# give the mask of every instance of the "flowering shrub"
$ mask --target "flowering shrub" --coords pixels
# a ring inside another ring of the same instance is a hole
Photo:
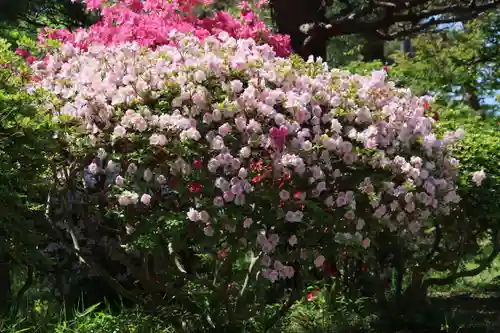
[[[99,241],[108,248],[108,253],[121,262],[150,295],[163,291],[190,305],[193,313],[209,313],[209,321],[220,326],[257,315],[255,306],[263,305],[273,282],[282,281],[291,292],[281,295],[288,306],[302,296],[302,280],[311,270],[326,269],[332,274],[355,277],[364,274],[378,286],[388,286],[382,275],[394,264],[380,253],[404,254],[415,275],[428,260],[437,239],[436,224],[442,231],[455,232],[457,220],[443,220],[460,200],[455,182],[459,162],[448,153],[448,146],[464,135],[460,130],[439,136],[433,132],[434,119],[425,116],[425,109],[432,101],[427,97],[417,97],[387,81],[385,71],[376,71],[370,76],[360,76],[337,70],[329,70],[325,63],[278,57],[270,45],[260,45],[252,39],[235,39],[226,32],[200,39],[192,35],[171,31],[169,37],[173,43],[151,49],[134,42],[108,46],[94,44],[82,50],[67,42],[58,51],[33,64],[35,79],[30,89],[43,88],[55,94],[52,112],[62,120],[77,119],[84,127],[83,131],[59,134],[67,142],[72,168],[65,174],[85,176],[85,188],[82,195],[75,192],[78,177],[59,177],[60,185],[71,191],[71,205],[85,206],[85,219],[92,215],[95,224],[115,231],[114,236],[104,235]],[[202,310],[190,299],[194,295],[206,298],[208,306]],[[138,270],[134,261],[149,257],[149,264]],[[87,232],[82,230],[82,238],[96,238]],[[398,250],[388,249],[387,243],[397,244]],[[182,281],[173,289],[170,281]]]
[[[171,1],[157,0],[126,0],[111,1],[99,0],[86,0],[85,4],[89,10],[100,10],[102,19],[87,29],[80,28],[74,32],[63,29],[45,29],[39,36],[40,42],[45,43],[47,38],[73,44],[83,49],[94,43],[113,45],[128,42],[136,42],[143,46],[155,46],[171,43],[170,34],[174,31],[192,34],[201,39],[224,31],[236,38],[250,38],[255,40],[259,43],[265,43],[271,45],[279,56],[289,56],[291,47],[289,36],[272,33],[269,29],[250,8],[249,3],[242,3],[239,18],[235,18],[227,12],[218,11],[212,16],[200,18],[193,14],[199,7],[207,8],[214,1],[208,0],[175,0]]]

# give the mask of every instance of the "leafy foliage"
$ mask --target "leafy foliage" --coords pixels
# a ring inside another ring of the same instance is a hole
[[[447,29],[438,34],[423,34],[413,39],[414,57],[408,58],[407,54],[399,52],[394,56],[395,64],[391,71],[391,75],[399,84],[410,87],[417,93],[432,93],[442,104],[451,101],[465,103],[479,114],[489,112],[494,113],[498,110],[496,105],[480,105],[482,96],[494,96],[500,88],[499,73],[500,55],[497,44],[500,36],[499,23],[500,14],[496,13],[490,13],[461,27]]]
[[[49,25],[53,27],[64,27],[73,29],[78,27],[87,25],[91,23],[95,20],[95,16],[91,13],[86,12],[84,7],[81,3],[70,0],[22,0],[18,1],[0,1],[0,23],[10,25],[19,25],[23,28],[42,28]]]
[[[36,238],[36,234],[26,234],[25,229],[34,230],[33,225],[34,220],[44,209],[44,204],[49,185],[43,178],[47,171],[48,163],[46,152],[53,150],[52,137],[54,129],[51,116],[43,109],[39,108],[39,102],[45,96],[30,95],[22,88],[23,84],[29,80],[29,74],[26,65],[22,58],[12,53],[9,49],[9,45],[4,41],[0,41],[0,104],[1,134],[0,143],[1,179],[0,183],[2,187],[0,204],[4,213],[2,219],[2,228],[9,230],[9,235],[13,236],[12,243],[19,249],[23,249],[26,239]]]
[[[462,0],[444,1],[425,0],[409,1],[388,1],[362,0],[350,1],[334,0],[330,1],[282,0],[271,0],[270,5],[273,19],[280,33],[289,34],[292,38],[292,49],[306,59],[311,54],[326,59],[326,44],[329,39],[336,36],[359,35],[371,41],[384,40],[393,40],[411,36],[417,33],[436,30],[440,25],[456,22],[464,22],[476,18],[484,12],[497,8],[500,4],[499,0],[477,1],[466,1]]]
[[[52,138],[54,128],[51,116],[43,108],[39,108],[43,95],[29,95],[23,88],[29,77],[28,69],[23,59],[10,50],[10,45],[3,40],[0,40],[0,208],[2,215],[0,222],[1,247],[0,251],[4,257],[0,261],[6,260],[25,265],[35,265],[43,263],[43,257],[35,247],[44,239],[42,235],[44,220],[45,203],[50,184],[45,177],[49,166],[47,152],[55,151]],[[9,274],[9,266],[4,262],[3,273]],[[9,301],[3,298],[3,302]]]
[[[461,127],[466,131],[465,139],[457,144],[454,155],[460,159],[463,178],[461,180],[462,186],[461,188],[463,200],[460,206],[465,212],[465,215],[469,217],[472,223],[480,223],[487,227],[498,229],[500,226],[500,194],[498,190],[500,186],[500,119],[493,117],[483,120],[477,117],[472,117],[464,118],[450,114],[439,124],[445,129]],[[483,186],[479,187],[473,186],[467,176],[476,170],[484,170],[488,175]]]

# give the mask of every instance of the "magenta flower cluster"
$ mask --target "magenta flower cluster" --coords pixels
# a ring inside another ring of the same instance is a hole
[[[121,0],[117,1],[87,0],[86,5],[89,10],[100,10],[102,19],[87,29],[80,28],[74,32],[64,29],[46,29],[39,34],[40,42],[45,43],[46,38],[72,44],[83,49],[94,43],[113,45],[129,42],[136,42],[143,46],[152,47],[172,43],[168,35],[173,31],[192,34],[202,40],[208,36],[217,34],[224,31],[234,38],[251,38],[261,44],[265,43],[271,45],[279,56],[288,56],[290,52],[290,36],[273,33],[259,18],[247,3],[241,3],[240,17],[233,17],[230,13],[223,11],[217,11],[212,17],[200,18],[192,13],[197,7],[209,5],[212,1],[202,0],[145,0]]]

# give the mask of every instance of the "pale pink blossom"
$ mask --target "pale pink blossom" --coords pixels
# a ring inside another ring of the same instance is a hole
[[[317,267],[321,267],[324,263],[325,261],[325,257],[323,255],[319,255],[314,261],[314,265]]]
[[[119,186],[122,186],[123,185],[125,180],[124,179],[122,176],[118,175],[119,176],[116,176],[115,180],[115,184]]]
[[[205,226],[203,230],[205,235],[211,237],[214,235],[214,231],[212,227],[210,225],[206,225],[208,226]]]
[[[369,238],[365,238],[364,240],[363,238],[362,244],[363,248],[368,249],[366,248],[370,247],[371,242]]]
[[[145,205],[149,205],[151,200],[151,195],[145,193],[145,194],[142,195],[140,201]]]
[[[245,218],[243,222],[243,227],[246,229],[251,228],[249,227],[253,224],[253,220],[250,218]]]
[[[482,170],[474,172],[473,171],[472,177],[472,181],[478,186],[480,186],[486,177],[486,173]]]

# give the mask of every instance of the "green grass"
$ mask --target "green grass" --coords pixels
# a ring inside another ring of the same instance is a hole
[[[91,307],[84,311],[77,312],[75,317],[71,319],[65,318],[64,312],[39,312],[39,309],[27,314],[15,316],[4,320],[0,320],[0,332],[5,333],[20,333],[24,332],[35,333],[174,333],[174,330],[164,323],[162,323],[159,317],[150,316],[136,310],[125,311],[119,315],[112,315],[107,311],[94,312],[94,307]]]

